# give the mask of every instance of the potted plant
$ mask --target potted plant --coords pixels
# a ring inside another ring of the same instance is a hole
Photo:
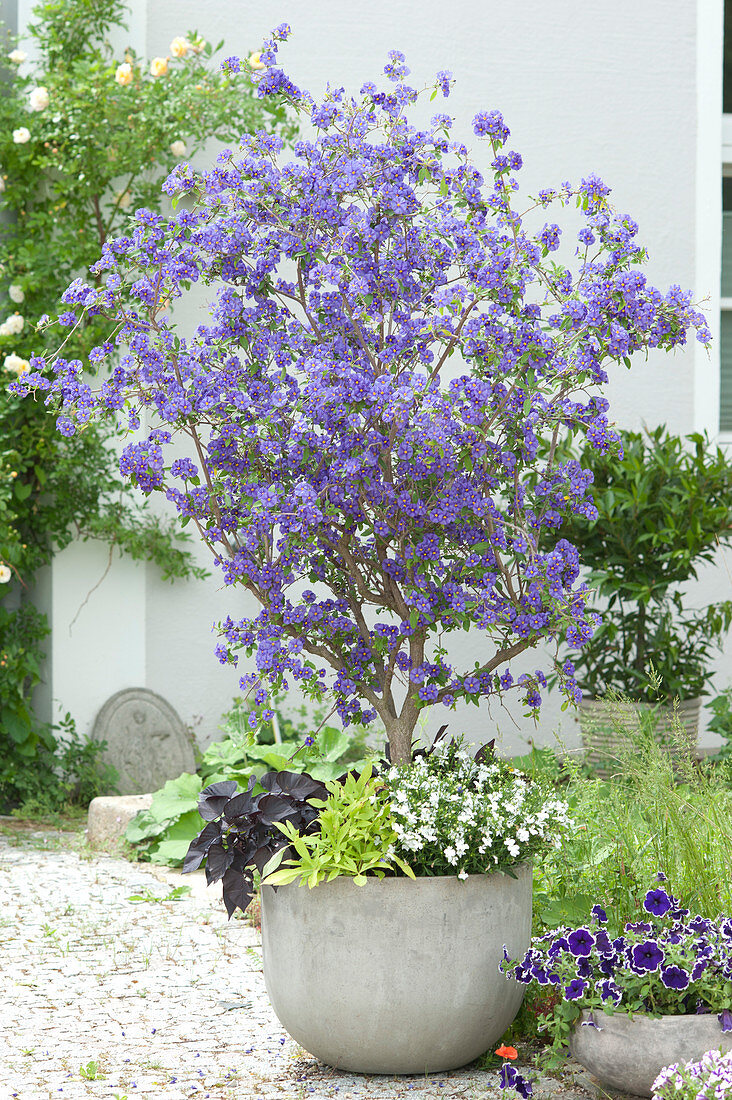
[[[595,591],[594,606],[601,615],[592,637],[571,658],[577,680],[586,695],[580,709],[583,736],[593,761],[606,770],[618,736],[618,717],[638,723],[639,717],[617,703],[619,693],[642,710],[652,710],[659,737],[672,742],[672,702],[678,700],[678,715],[691,747],[695,749],[701,698],[710,683],[710,656],[720,647],[732,621],[732,602],[728,599],[695,608],[687,588],[703,563],[712,562],[718,549],[732,543],[732,467],[721,448],[712,448],[698,432],[681,438],[661,427],[641,432],[622,432],[619,453],[585,447],[578,458],[583,468],[591,472],[596,516],[569,515],[564,529],[589,571],[588,581]],[[616,701],[607,706],[602,699],[610,692]]]
[[[222,881],[226,910],[246,909],[253,894],[253,871],[261,872],[263,956],[267,990],[280,1021],[301,1046],[328,1064],[361,1072],[415,1073],[460,1066],[481,1055],[510,1025],[520,1005],[522,990],[506,988],[498,970],[505,945],[528,947],[531,924],[531,860],[561,839],[569,823],[566,804],[496,758],[488,745],[471,758],[459,741],[439,741],[408,765],[381,764],[381,775],[367,769],[321,785],[306,777],[272,772],[242,793],[233,782],[214,784],[202,792],[198,809],[208,823],[190,847],[183,872],[198,868],[205,857],[208,882]],[[308,891],[288,885],[298,880]]]
[[[312,126],[312,139],[295,145],[296,160],[281,164],[281,141],[263,133],[245,136],[238,152],[225,151],[209,173],[181,163],[165,183],[167,193],[186,204],[168,219],[140,209],[129,234],[108,244],[93,272],[104,285],[71,284],[61,322],[71,327],[90,314],[109,319],[109,337],[90,358],[113,369],[93,391],[79,361],[35,359],[18,388],[43,390],[60,406],[59,429],[68,435],[92,418],[119,418],[137,433],[122,452],[121,468],[145,493],[162,492],[208,544],[226,582],[256,596],[262,612],[222,623],[218,658],[236,664],[239,652],[256,653],[256,668],[240,678],[263,719],[269,719],[268,693],[296,685],[313,700],[327,699],[344,724],[383,722],[391,765],[409,768],[417,719],[426,707],[495,699],[516,689],[531,712],[540,706],[545,673],[511,673],[511,659],[549,637],[581,641],[592,634],[576,550],[557,533],[564,515],[574,510],[593,514],[588,480],[576,460],[562,461],[555,447],[562,435],[587,434],[601,450],[616,440],[602,399],[585,391],[606,378],[604,366],[650,344],[672,350],[694,326],[701,341],[709,340],[707,325],[678,288],[662,296],[635,268],[643,256],[632,220],[614,215],[603,182],[591,174],[576,187],[542,192],[522,216],[511,205],[522,158],[505,146],[509,132],[499,111],[482,111],[472,120],[492,176],[488,186],[463,145],[450,139],[452,118],[440,111],[425,129],[414,129],[405,115],[419,94],[407,84],[404,56],[393,50],[386,66],[387,90],[367,82],[355,98],[331,88],[320,103],[298,90],[275,63],[285,25],[266,43],[252,75],[262,96],[281,94]],[[267,845],[220,846],[220,825],[250,814],[254,789],[232,797],[231,788],[214,792],[199,850],[209,875],[246,893],[246,868],[261,865]],[[530,882],[499,873],[449,877],[453,896],[504,927],[529,928]],[[583,216],[578,275],[554,261],[561,229],[544,221],[546,206],[577,203]],[[210,321],[184,339],[168,308],[198,280],[218,287]],[[347,908],[372,896],[372,873],[364,887],[337,878],[310,891],[278,886],[277,903],[296,905],[330,895],[335,928],[340,895]],[[401,919],[387,922],[395,941],[380,944],[414,981],[426,965],[423,928]],[[414,913],[430,912],[420,897],[443,875],[385,876],[395,897],[406,888]],[[258,828],[283,823],[291,811],[280,780],[257,804]],[[463,907],[441,901],[434,910],[452,945],[464,940]],[[265,930],[265,970],[286,955],[293,980],[305,953],[291,941],[276,947]],[[462,669],[448,651],[452,632],[474,630],[474,666]],[[410,983],[393,974],[368,1015],[402,1019],[392,990]],[[559,665],[560,686],[571,700],[580,694],[568,666]],[[302,982],[301,1015],[313,1013],[313,988]],[[430,94],[448,96],[452,77],[442,71]],[[354,940],[374,917],[373,907],[352,926]],[[188,443],[188,456],[168,451],[174,435]],[[317,960],[322,974],[329,969],[327,935]],[[455,1006],[447,1000],[440,1008],[447,1033]],[[464,1055],[441,1049],[439,1069]],[[516,888],[520,899],[507,905],[493,899]],[[356,985],[366,976],[348,970],[342,980]],[[230,57],[230,72],[247,65]]]
[[[606,1085],[636,1095],[651,1096],[654,1079],[667,1064],[700,1057],[710,1047],[732,1051],[732,920],[723,916],[715,920],[690,915],[668,891],[663,873],[645,895],[642,919],[625,925],[622,935],[611,939],[604,927],[607,917],[601,905],[594,905],[588,926],[559,928],[534,939],[524,958],[503,963],[505,975],[521,984],[553,988],[559,996],[547,1018],[546,1029],[552,1036],[553,1054],[561,1058],[568,1051]]]

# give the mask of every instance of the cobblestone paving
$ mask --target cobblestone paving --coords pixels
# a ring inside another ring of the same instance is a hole
[[[182,876],[152,866],[89,853],[78,834],[9,831],[0,837],[0,959],[4,984],[0,1013],[0,1100],[86,1100],[91,1097],[112,1100],[205,1100],[252,1100],[322,1098],[446,1098],[497,1100],[496,1076],[473,1068],[426,1077],[359,1076],[331,1070],[307,1055],[282,1030],[268,1003],[262,976],[259,934],[244,920],[228,921],[216,887],[207,892],[203,876]],[[535,1090],[536,1098],[562,1092],[562,1100],[580,1100],[586,1090],[570,1077],[561,1083],[543,1080]],[[166,900],[177,885],[191,884],[192,893],[178,900]]]

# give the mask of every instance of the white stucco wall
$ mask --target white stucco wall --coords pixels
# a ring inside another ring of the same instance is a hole
[[[489,0],[419,0],[375,0],[364,6],[327,0],[200,3],[195,0],[133,0],[132,42],[141,54],[166,54],[171,37],[195,28],[212,41],[225,40],[224,55],[254,51],[268,30],[287,19],[294,33],[279,55],[295,82],[317,95],[328,81],[357,89],[365,79],[377,79],[391,47],[404,50],[416,87],[428,82],[438,69],[451,68],[458,82],[451,98],[422,108],[427,116],[444,107],[459,119],[453,133],[475,145],[469,122],[479,109],[501,108],[512,132],[511,145],[523,154],[522,190],[527,193],[596,171],[612,188],[612,202],[635,217],[650,253],[649,278],[662,288],[673,282],[693,288],[698,299],[708,296],[712,319],[718,311],[719,255],[719,169],[722,0],[668,4],[668,0],[590,0],[580,7],[568,1],[519,0],[509,5]],[[147,686],[168,698],[186,722],[193,723],[206,743],[237,689],[238,673],[219,666],[213,655],[212,621],[244,610],[244,594],[220,591],[218,581],[163,584],[151,567],[115,561],[107,579],[89,598],[69,635],[69,622],[106,565],[106,550],[81,546],[63,551],[53,566],[52,694],[60,711],[71,710],[84,731],[108,695],[124,686]],[[665,422],[675,433],[716,426],[717,364],[692,346],[671,357],[659,354],[616,371],[607,390],[615,420],[628,429]],[[493,735],[487,709],[468,708],[457,717],[434,707],[430,727],[444,720],[476,737]],[[543,741],[560,725],[567,744],[576,742],[575,722],[549,700],[538,734]],[[497,714],[506,750],[521,749],[534,731],[519,716],[515,721]],[[728,573],[718,570],[706,584],[713,596],[732,591]],[[463,636],[462,653],[472,666],[478,639]],[[730,661],[719,663],[723,680]]]

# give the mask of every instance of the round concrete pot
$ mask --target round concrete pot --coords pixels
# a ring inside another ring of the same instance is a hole
[[[272,1005],[283,1026],[304,1049],[331,1066],[363,1073],[405,1074],[434,1072],[462,1066],[481,1055],[500,1037],[517,1014],[523,988],[498,972],[505,944],[511,957],[523,956],[530,943],[532,875],[528,865],[516,868],[517,879],[499,873],[460,880],[455,877],[370,879],[361,887],[345,876],[311,889],[294,884],[276,889],[265,885],[261,890],[264,980]]]
[[[708,1050],[721,1048],[725,1052],[732,1049],[732,1033],[723,1033],[716,1014],[669,1016],[654,1018],[637,1014],[633,1017],[623,1014],[607,1015],[601,1011],[592,1014],[597,1027],[576,1025],[570,1036],[569,1045],[572,1056],[608,1087],[639,1096],[652,1096],[652,1083],[664,1066],[698,1059]],[[589,1013],[583,1012],[582,1021],[589,1020]]]

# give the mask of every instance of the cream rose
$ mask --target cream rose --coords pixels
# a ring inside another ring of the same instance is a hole
[[[180,139],[179,139],[172,142],[170,146],[170,152],[177,157],[181,157],[185,155],[186,151],[186,144]]]
[[[3,364],[4,370],[13,372],[17,375],[27,373],[30,369],[29,361],[21,357],[13,352],[5,357]]]
[[[0,564],[0,584],[4,584],[9,582],[12,576],[12,572],[8,566],[4,564]]]
[[[118,84],[122,86],[127,86],[132,82],[134,74],[131,63],[125,62],[118,66],[115,72],[115,79]]]
[[[172,56],[176,58],[180,58],[185,57],[192,47],[188,40],[184,37],[180,36],[176,36],[170,44],[169,49]]]
[[[38,112],[46,109],[50,102],[50,97],[46,86],[38,86],[29,93],[29,102],[32,110]]]
[[[249,56],[248,63],[251,68],[257,70],[265,69],[266,65],[261,60],[261,52],[256,52]]]
[[[29,129],[25,127],[20,127],[12,132],[12,136],[14,144],[26,144],[30,139],[31,135]]]
[[[150,70],[151,75],[156,78],[166,75],[168,71],[168,57],[156,57],[151,61]]]
[[[0,326],[0,335],[4,336],[19,335],[24,326],[24,318],[20,315],[16,313],[7,318]]]
[[[23,51],[18,49],[15,49],[8,54],[8,59],[14,64],[18,65],[25,61],[28,55]]]
[[[14,303],[19,304],[23,303],[25,299],[25,295],[21,286],[17,284],[12,284],[9,286],[8,293],[10,298]]]

